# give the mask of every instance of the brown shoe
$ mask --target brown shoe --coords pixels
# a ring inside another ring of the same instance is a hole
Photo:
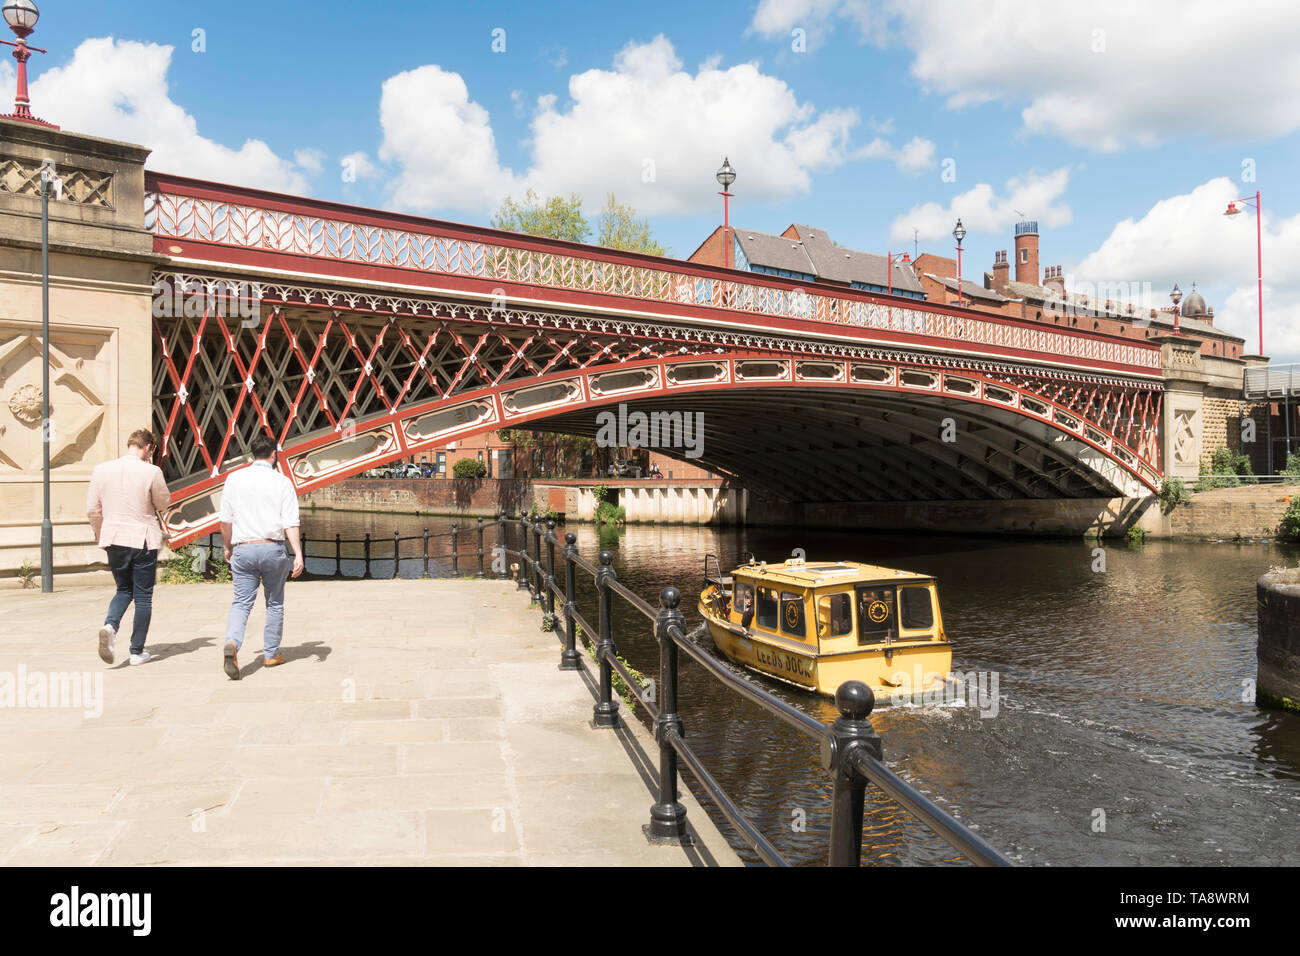
[[[232,642],[226,642],[223,653],[223,667],[226,674],[231,680],[241,680],[241,675],[237,659],[237,650],[236,645]]]
[[[273,657],[265,658],[263,663],[265,667],[274,667],[286,663],[282,653],[278,652]]]

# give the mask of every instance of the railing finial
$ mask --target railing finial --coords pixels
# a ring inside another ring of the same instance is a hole
[[[662,608],[671,609],[676,609],[680,605],[681,595],[679,590],[675,587],[671,586],[667,586],[661,590],[660,597],[660,603]]]
[[[836,705],[842,717],[848,720],[865,720],[874,708],[874,693],[869,686],[860,681],[851,680],[843,683],[838,687],[835,693],[835,699]]]
[[[566,532],[564,539],[565,541],[566,547],[571,547],[575,546],[577,538],[576,534],[573,532]]]

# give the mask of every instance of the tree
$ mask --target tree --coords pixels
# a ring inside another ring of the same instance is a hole
[[[605,204],[598,220],[598,244],[605,247],[660,256],[667,255],[665,247],[652,238],[648,220],[636,217],[636,212],[631,206],[618,203],[613,193],[608,193]]]
[[[534,190],[528,189],[521,204],[507,196],[491,219],[492,228],[576,242],[585,242],[591,231],[590,226],[582,214],[582,201],[576,194],[566,199],[556,196],[543,201]]]

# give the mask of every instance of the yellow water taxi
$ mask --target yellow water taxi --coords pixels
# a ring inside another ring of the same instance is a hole
[[[697,608],[708,624],[717,649],[729,659],[757,672],[831,697],[842,682],[855,679],[866,683],[882,702],[890,698],[913,697],[942,690],[948,684],[952,650],[945,634],[933,577],[856,562],[807,562],[799,556],[773,566],[753,559],[724,577],[716,557],[706,557],[705,585]]]

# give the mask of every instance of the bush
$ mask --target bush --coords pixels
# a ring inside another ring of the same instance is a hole
[[[1196,486],[1196,491],[1202,491],[1258,483],[1252,471],[1249,459],[1245,454],[1236,454],[1224,446],[1215,450],[1208,465],[1203,459],[1200,468],[1200,474]]]
[[[1300,541],[1300,498],[1291,502],[1278,525],[1275,532],[1279,539],[1290,542]]]
[[[1281,469],[1279,473],[1289,477],[1284,483],[1293,484],[1300,480],[1300,453],[1293,453],[1288,455],[1285,467]]]
[[[598,507],[595,514],[595,520],[598,525],[623,525],[626,520],[626,510],[624,506],[616,506],[603,500]]]
[[[1174,506],[1190,501],[1191,493],[1182,479],[1174,477],[1165,480],[1158,495],[1164,511],[1170,511]]]
[[[192,545],[174,556],[159,562],[158,582],[162,584],[177,584],[210,582],[227,583],[232,580],[231,570],[219,550],[213,557],[208,558],[206,546]]]
[[[473,458],[462,458],[455,462],[453,468],[453,476],[458,479],[479,479],[486,476],[487,470],[483,462]]]

